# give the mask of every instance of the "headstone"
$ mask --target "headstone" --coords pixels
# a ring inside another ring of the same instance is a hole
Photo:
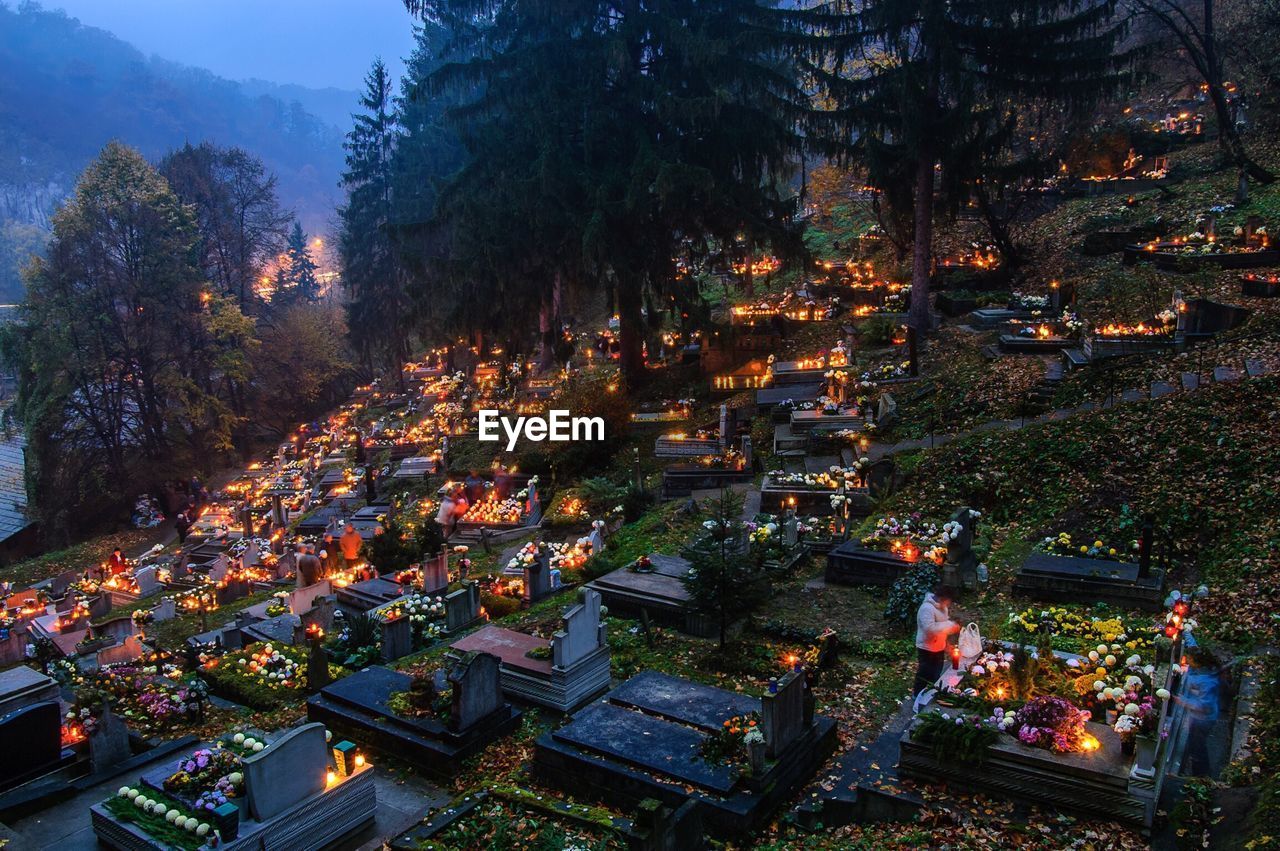
[[[731,421],[730,410],[726,404],[721,404],[719,412],[719,440],[722,447],[729,447]]]
[[[530,603],[535,602],[547,596],[552,591],[550,571],[541,553],[532,563],[524,566],[522,571],[523,579],[523,587],[522,594],[525,601]]]
[[[103,666],[131,662],[135,661],[143,656],[145,650],[141,642],[136,635],[128,635],[120,643],[98,650],[96,656],[99,666]]]
[[[448,727],[454,732],[463,732],[504,705],[500,683],[500,659],[495,655],[483,652],[468,652],[449,672],[448,679],[452,687],[452,704]]]
[[[891,491],[893,486],[895,471],[895,463],[891,458],[887,457],[874,462],[868,469],[866,479],[869,492],[872,497],[877,497]]]
[[[128,729],[124,721],[113,713],[109,702],[104,702],[96,724],[88,739],[91,774],[96,774],[112,769],[132,756]]]
[[[60,688],[52,678],[45,674],[26,666],[19,666],[0,673],[0,716],[7,715],[27,706],[42,702],[58,700]]]
[[[167,597],[160,600],[158,604],[153,610],[153,620],[160,622],[172,619],[176,616],[176,602],[172,597]]]
[[[221,582],[227,578],[230,568],[230,562],[225,553],[218,556],[212,563],[209,569],[208,576],[216,583]]]
[[[595,526],[594,523],[588,539],[591,547],[591,555],[596,556],[605,551],[605,544],[603,530],[603,526]]]
[[[448,562],[448,553],[447,548],[437,556],[428,558],[422,563],[420,568],[421,572],[423,593],[434,596],[443,593],[447,588],[449,583]]]
[[[55,767],[61,759],[61,716],[60,704],[54,701],[45,701],[25,706],[0,717],[0,740],[5,746],[4,758],[0,762],[0,788],[10,781],[40,773],[42,769]]]
[[[331,680],[328,663],[328,657],[322,643],[322,638],[318,635],[310,635],[307,664],[308,686],[309,691],[316,692],[330,684]]]
[[[788,510],[786,518],[783,524],[783,540],[787,548],[792,548],[796,546],[798,542],[798,522],[793,510]]]
[[[600,619],[601,595],[593,589],[584,589],[584,600],[564,611],[564,629],[555,633],[551,642],[553,666],[557,668],[568,668],[605,644],[605,628]]]
[[[408,616],[402,615],[391,620],[381,621],[382,655],[383,661],[392,661],[408,654],[412,651],[412,627]]]
[[[768,758],[777,759],[788,746],[804,732],[804,699],[805,681],[802,672],[790,671],[775,683],[771,682],[769,690],[762,696],[762,718]]]
[[[897,413],[897,405],[892,395],[888,393],[883,393],[880,397],[877,407],[876,420],[877,426],[882,429],[890,427],[896,421]]]
[[[244,759],[245,791],[250,814],[258,821],[265,821],[285,811],[325,789],[329,760],[324,724],[308,723],[287,732],[260,752]]]
[[[300,614],[313,608],[316,600],[321,597],[332,595],[331,585],[328,580],[323,580],[301,588],[291,591],[289,597],[289,611],[295,614]]]
[[[474,582],[464,582],[463,587],[447,595],[445,599],[446,617],[446,630],[451,634],[465,627],[480,618],[480,605],[479,586]]]
[[[975,588],[977,583],[976,571],[977,567],[977,560],[972,550],[977,513],[967,507],[958,508],[951,518],[952,522],[958,524],[959,528],[947,545],[946,561],[943,566],[943,577],[945,582],[958,582],[966,588]]]
[[[743,458],[744,468],[750,470],[753,463],[753,450],[750,435],[743,435],[741,445],[741,451]]]
[[[323,596],[315,599],[313,607],[309,610],[299,615],[301,624],[304,629],[315,627],[326,633],[332,631],[337,605],[336,596]]]
[[[134,576],[134,580],[138,587],[140,595],[145,596],[157,590],[160,586],[160,584],[155,567],[149,565],[135,569]]]

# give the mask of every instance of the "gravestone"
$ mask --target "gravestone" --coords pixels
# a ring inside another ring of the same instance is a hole
[[[798,542],[798,522],[796,517],[794,511],[788,510],[786,518],[783,524],[783,540],[787,548],[792,548],[796,546]]]
[[[223,553],[216,558],[211,565],[208,572],[209,577],[216,583],[221,582],[227,578],[230,568],[230,563],[225,553]]]
[[[525,601],[531,603],[538,601],[551,593],[552,587],[550,571],[541,551],[532,564],[526,565],[522,568],[523,580],[522,596]]]
[[[296,589],[290,592],[288,606],[291,613],[300,614],[313,608],[316,600],[321,597],[328,596],[332,593],[330,582],[325,579],[305,587]]]
[[[166,621],[176,617],[176,601],[172,598],[167,597],[159,601],[158,605],[153,610],[153,619],[158,622]]]
[[[391,620],[381,621],[382,655],[383,661],[392,661],[408,654],[412,651],[412,628],[410,620],[407,616],[402,615]]]
[[[743,435],[741,445],[741,451],[743,458],[744,468],[750,470],[753,463],[753,450],[750,435]]]
[[[0,742],[5,743],[4,759],[0,761],[0,788],[20,779],[41,774],[57,765],[61,759],[61,711],[58,702],[46,701],[22,707],[0,718]]]
[[[324,725],[319,723],[308,723],[287,732],[260,752],[244,759],[245,792],[250,813],[258,821],[265,821],[295,806],[305,799],[325,789],[329,758]]]
[[[896,421],[897,415],[897,405],[891,394],[883,393],[880,398],[877,406],[876,419],[877,426],[882,429],[888,428]]]
[[[0,673],[0,716],[5,716],[27,706],[42,702],[58,700],[60,689],[56,682],[50,676],[25,666],[19,666]]]
[[[444,550],[437,556],[426,559],[420,566],[423,592],[428,595],[439,595],[447,589],[449,583],[448,562],[448,551]]]
[[[450,729],[454,732],[464,731],[490,715],[504,705],[500,682],[500,660],[496,655],[482,652],[469,652],[449,671],[448,680],[452,687],[452,704],[449,722]]]
[[[463,587],[447,595],[445,599],[446,619],[446,631],[452,634],[479,619],[480,615],[480,598],[478,585],[474,582],[464,582]]]
[[[605,631],[600,619],[601,595],[593,589],[584,589],[583,601],[563,612],[564,629],[555,633],[552,641],[553,665],[558,668],[567,668],[589,655],[605,644]]]
[[[591,547],[591,555],[594,556],[598,555],[605,551],[605,544],[603,532],[603,527],[599,527],[594,525],[588,539]]]
[[[943,566],[942,575],[944,583],[971,589],[977,587],[977,559],[972,550],[977,513],[967,507],[961,507],[955,511],[951,518],[952,522],[959,524],[959,529],[947,544],[946,560]]]
[[[139,590],[140,596],[145,596],[154,592],[160,587],[160,584],[155,567],[148,565],[137,569],[134,573],[134,580]]]
[[[110,702],[104,702],[96,725],[88,738],[91,774],[108,771],[131,757],[132,753],[129,743],[129,733],[125,722],[111,711]]]
[[[775,683],[771,681],[769,689],[762,697],[762,720],[768,757],[775,759],[804,732],[804,701],[805,681],[802,672],[793,671],[788,673]]]
[[[722,448],[729,446],[730,432],[730,428],[732,424],[731,414],[727,404],[721,404],[719,414],[719,440]]]
[[[141,642],[136,635],[129,635],[117,644],[99,650],[96,654],[97,662],[101,666],[131,662],[135,661],[143,656],[145,650]]]
[[[895,475],[895,464],[892,458],[885,457],[870,465],[866,477],[868,491],[872,497],[878,497],[892,492]]]
[[[308,689],[313,692],[318,691],[330,684],[331,680],[328,664],[328,656],[322,645],[322,639],[320,635],[309,636],[307,665]]]
[[[299,615],[301,626],[306,629],[314,626],[326,633],[332,630],[337,608],[336,596],[323,596],[315,599],[313,607]]]

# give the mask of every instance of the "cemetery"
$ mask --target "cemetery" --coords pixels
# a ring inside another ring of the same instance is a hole
[[[1280,416],[1280,161],[1266,37],[1280,27],[1274,8],[1216,13],[1224,65],[1190,85],[1179,26],[1138,3],[1130,32],[1106,3],[1036,0],[1023,16],[993,21],[988,10],[866,0],[864,11],[758,3],[595,9],[501,1],[482,15],[460,1],[390,3],[412,43],[370,78],[335,164],[333,230],[309,235],[279,202],[296,188],[248,150],[133,151],[126,138],[72,171],[0,345],[8,376],[0,397],[15,445],[0,522],[30,523],[24,547],[0,552],[0,847],[66,849],[537,849],[1276,848],[1280,743],[1277,439]],[[229,263],[234,170],[261,190],[263,232],[241,265]],[[600,421],[600,433],[562,441],[529,429],[491,441],[489,425],[565,415]],[[163,299],[135,279],[105,223],[146,231],[139,246]],[[987,50],[1006,42],[1028,66],[1015,87]]]

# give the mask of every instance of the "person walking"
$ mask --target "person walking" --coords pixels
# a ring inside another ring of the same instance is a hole
[[[1188,727],[1183,776],[1213,776],[1209,755],[1209,740],[1218,721],[1220,709],[1221,673],[1214,655],[1201,646],[1190,646],[1186,652],[1188,668],[1182,697],[1174,698],[1185,703]]]
[[[180,545],[185,543],[187,535],[192,523],[185,509],[179,512],[175,520],[175,529],[178,539]]]
[[[953,587],[939,584],[927,595],[918,610],[916,641],[918,664],[913,687],[913,698],[918,699],[921,693],[935,684],[944,670],[949,636],[960,632],[961,626],[950,618],[950,607],[957,595]]]

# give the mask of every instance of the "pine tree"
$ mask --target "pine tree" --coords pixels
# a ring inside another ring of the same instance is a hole
[[[283,262],[279,266],[277,270],[273,299],[275,303],[285,305],[300,302],[317,302],[320,296],[320,287],[316,274],[317,266],[312,258],[306,237],[299,222],[295,221],[286,242]]]
[[[392,209],[393,191],[392,158],[396,140],[391,81],[383,61],[376,60],[365,80],[366,86],[360,102],[362,112],[354,116],[354,125],[346,139],[346,166],[341,183],[347,191],[347,202],[339,211],[339,249],[343,283],[348,293],[347,319],[349,339],[370,370],[376,365],[400,375],[399,364],[409,358],[410,309],[404,288],[404,277],[393,238]]]
[[[1120,82],[1119,70],[1127,57],[1112,52],[1124,30],[1114,20],[1115,0],[867,0],[854,13],[843,16],[833,4],[825,24],[835,32],[841,62],[811,69],[835,106],[834,116],[856,142],[855,148],[872,181],[892,200],[912,207],[913,236],[910,326],[921,331],[928,328],[936,175],[941,171],[943,191],[969,191],[981,167],[1012,142],[1009,107],[1030,101],[1053,105],[1064,112],[1081,111]]]
[[[703,522],[708,535],[691,547],[688,554],[692,567],[682,579],[691,603],[697,610],[714,618],[717,624],[720,649],[724,649],[729,625],[751,612],[766,597],[761,588],[765,582],[764,570],[748,553],[747,531],[741,519],[745,499],[734,491],[724,490],[719,497],[707,501],[709,520]]]

